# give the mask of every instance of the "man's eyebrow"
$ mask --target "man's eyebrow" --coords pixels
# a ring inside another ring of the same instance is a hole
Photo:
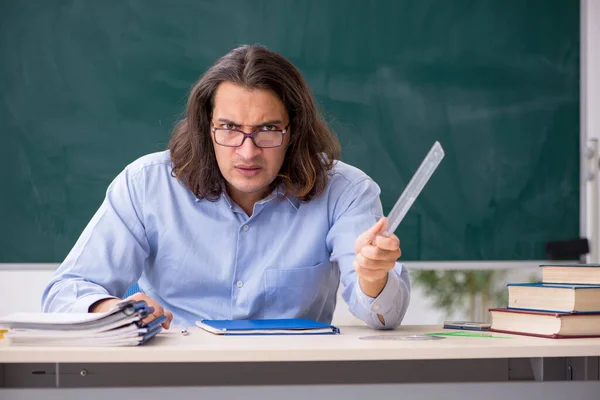
[[[254,125],[254,127],[259,127],[267,125],[279,125],[283,123],[281,120],[268,120],[266,121],[261,123],[257,125]]]
[[[233,125],[238,126],[241,125],[237,123],[232,120],[225,118],[218,118],[217,121],[228,124],[232,124]]]
[[[274,120],[268,120],[252,126],[252,127],[257,128],[267,125],[279,125],[283,123],[283,121],[281,120],[276,119]],[[217,121],[228,124],[231,124],[236,126],[240,126],[240,124],[232,120],[225,118],[218,118]]]

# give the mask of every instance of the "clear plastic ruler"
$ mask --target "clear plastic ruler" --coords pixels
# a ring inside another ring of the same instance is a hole
[[[443,148],[438,141],[436,141],[412,178],[388,215],[388,226],[386,230],[388,235],[394,233],[397,228],[422,190],[425,186],[445,155]]]

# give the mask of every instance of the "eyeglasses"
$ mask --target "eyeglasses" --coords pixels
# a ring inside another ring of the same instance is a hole
[[[270,130],[260,129],[250,133],[235,129],[225,128],[217,128],[213,126],[211,130],[214,135],[215,142],[221,146],[232,147],[238,147],[242,145],[247,138],[250,138],[255,146],[261,148],[272,148],[281,146],[283,142],[283,138],[288,129],[289,124],[282,130]]]

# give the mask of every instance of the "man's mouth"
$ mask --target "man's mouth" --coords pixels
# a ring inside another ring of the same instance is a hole
[[[239,166],[235,166],[236,170],[243,175],[249,177],[254,176],[258,174],[262,168],[262,167],[254,165],[237,165]]]

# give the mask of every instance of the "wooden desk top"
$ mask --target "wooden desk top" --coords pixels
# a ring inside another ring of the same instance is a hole
[[[273,336],[216,336],[193,326],[186,337],[175,327],[162,333],[145,345],[137,347],[27,347],[7,345],[6,340],[0,340],[0,363],[60,363],[79,362],[97,363],[228,362],[271,362],[326,361],[397,360],[487,359],[504,358],[563,357],[600,356],[600,339],[549,339],[493,333],[494,338],[478,337],[447,337],[443,340],[421,341],[393,340],[365,340],[360,338],[368,336],[392,336],[441,332],[446,332],[439,326],[403,326],[393,331],[377,331],[364,326],[341,327],[341,335]]]

